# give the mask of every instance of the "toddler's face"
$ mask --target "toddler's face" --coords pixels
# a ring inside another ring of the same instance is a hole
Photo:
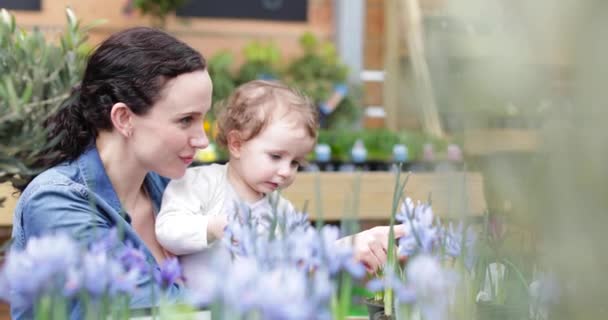
[[[311,152],[315,144],[315,139],[309,135],[304,126],[299,124],[293,115],[287,115],[273,120],[255,137],[243,143],[241,147],[239,160],[240,166],[239,174],[247,186],[250,192],[255,193],[259,196],[280,189],[288,187],[294,180],[298,167],[304,163],[307,154]]]

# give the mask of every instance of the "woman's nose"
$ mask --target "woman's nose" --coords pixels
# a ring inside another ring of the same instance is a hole
[[[191,147],[199,149],[203,149],[207,147],[209,145],[209,141],[205,133],[203,132],[202,132],[198,135],[190,139],[190,143]]]

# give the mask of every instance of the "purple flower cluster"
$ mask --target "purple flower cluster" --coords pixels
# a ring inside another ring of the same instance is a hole
[[[77,298],[83,293],[93,300],[121,295],[126,296],[134,293],[142,276],[151,271],[144,252],[130,245],[124,246],[118,239],[117,232],[114,230],[105,237],[96,241],[87,249],[82,249],[75,240],[64,234],[47,235],[29,240],[24,251],[13,250],[8,253],[4,267],[0,271],[0,297],[10,303],[12,299],[33,304],[44,296],[61,296],[66,299]],[[169,260],[161,269],[156,271],[159,284],[166,285],[173,282],[181,276],[177,261]]]
[[[458,278],[455,272],[442,268],[437,258],[426,254],[422,254],[413,258],[408,265],[404,275],[390,267],[385,269],[381,278],[377,278],[369,282],[367,286],[370,291],[375,292],[387,289],[392,289],[396,295],[396,299],[399,303],[410,304],[415,304],[419,309],[424,319],[429,320],[441,320],[448,319],[448,312],[450,304],[450,292],[456,288]],[[404,277],[408,281],[403,281]]]
[[[406,236],[399,239],[398,252],[400,256],[412,257],[418,254],[445,254],[450,257],[455,258],[460,257],[463,253],[465,264],[470,271],[474,263],[476,255],[475,251],[475,247],[477,240],[477,234],[472,227],[468,227],[465,233],[464,223],[460,222],[456,228],[450,222],[447,228],[440,223],[439,220],[434,218],[433,210],[429,204],[417,204],[416,206],[410,198],[406,198],[396,216],[396,220],[402,222],[406,227]]]
[[[434,251],[440,243],[439,235],[440,235],[439,228],[433,223],[434,215],[431,206],[427,204],[418,204],[416,207],[410,198],[406,198],[402,205],[400,210],[396,215],[396,220],[402,222],[406,227],[406,236],[399,239],[398,255],[410,257],[420,253],[428,254]]]
[[[463,258],[464,264],[470,271],[475,261],[475,247],[478,236],[472,227],[465,228],[462,222],[455,227],[451,222],[446,228],[439,220],[434,217],[433,210],[429,204],[415,204],[410,198],[406,198],[396,216],[396,220],[404,224],[406,229],[405,236],[399,239],[398,246],[398,255],[409,258],[404,270],[395,270],[395,266],[388,266],[383,270],[383,274],[368,283],[368,289],[374,292],[389,289],[394,291],[397,302],[404,304],[413,304],[420,312],[423,319],[434,320],[447,319],[449,307],[458,281],[458,275],[455,270],[443,268],[441,263],[449,260],[444,258]]]
[[[362,264],[354,260],[352,248],[338,244],[339,228],[332,226],[325,226],[317,230],[310,225],[306,215],[294,210],[286,210],[263,214],[264,219],[257,221],[249,210],[240,210],[229,218],[230,223],[226,229],[222,245],[212,249],[207,263],[201,268],[197,279],[188,279],[188,284],[193,283],[200,284],[191,287],[193,304],[210,307],[221,311],[219,318],[241,318],[255,315],[263,319],[311,319],[330,317],[330,298],[336,289],[335,284],[337,276],[345,272],[358,279],[364,275],[365,270]]]

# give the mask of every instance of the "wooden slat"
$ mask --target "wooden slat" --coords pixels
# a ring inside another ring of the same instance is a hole
[[[446,173],[412,173],[405,188],[405,195],[415,200],[426,201],[431,193],[433,211],[437,216],[455,218],[465,215],[470,216],[480,216],[486,211],[486,205],[483,186],[483,179],[480,173],[444,172]],[[366,220],[384,220],[390,217],[392,203],[395,175],[388,172],[366,172],[360,174],[359,218]],[[326,172],[319,175],[323,216],[324,220],[338,220],[346,213],[345,206],[352,207],[353,191],[355,183],[356,173]],[[293,185],[284,192],[284,196],[291,201],[299,208],[308,200],[308,211],[312,220],[317,217],[317,206],[315,200],[316,173],[299,173]]]
[[[464,173],[460,172],[428,173],[412,173],[405,188],[405,195],[415,200],[426,201],[430,193],[435,214],[441,217],[457,217],[463,215],[480,216],[486,211],[486,205],[483,187],[483,179],[480,173],[474,172]],[[387,172],[362,172],[360,176],[359,218],[369,220],[383,220],[389,218],[392,202],[395,174]],[[353,193],[356,177],[356,173],[328,172],[319,173],[322,208],[325,220],[339,220],[346,211],[346,204],[352,209]],[[284,192],[284,196],[294,203],[299,208],[308,200],[308,210],[312,220],[317,216],[317,206],[315,200],[315,173],[298,173],[295,183]],[[0,214],[0,226],[10,226],[12,221],[12,213],[16,198],[11,195],[12,191],[8,185],[0,185],[0,195],[9,196]]]

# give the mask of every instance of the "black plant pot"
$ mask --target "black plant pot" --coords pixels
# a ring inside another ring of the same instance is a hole
[[[373,298],[367,298],[369,299],[365,299],[364,303],[366,304],[368,310],[369,320],[384,320],[393,319],[393,316],[389,316],[385,315],[384,310],[384,305],[383,301],[374,300]],[[393,310],[393,314],[395,314],[394,308]]]
[[[371,298],[367,298],[369,299],[365,299],[365,304],[366,304],[369,316],[369,320],[374,320],[375,318],[374,317],[377,313],[382,312],[383,315],[384,313],[384,305],[382,301],[375,300]]]

